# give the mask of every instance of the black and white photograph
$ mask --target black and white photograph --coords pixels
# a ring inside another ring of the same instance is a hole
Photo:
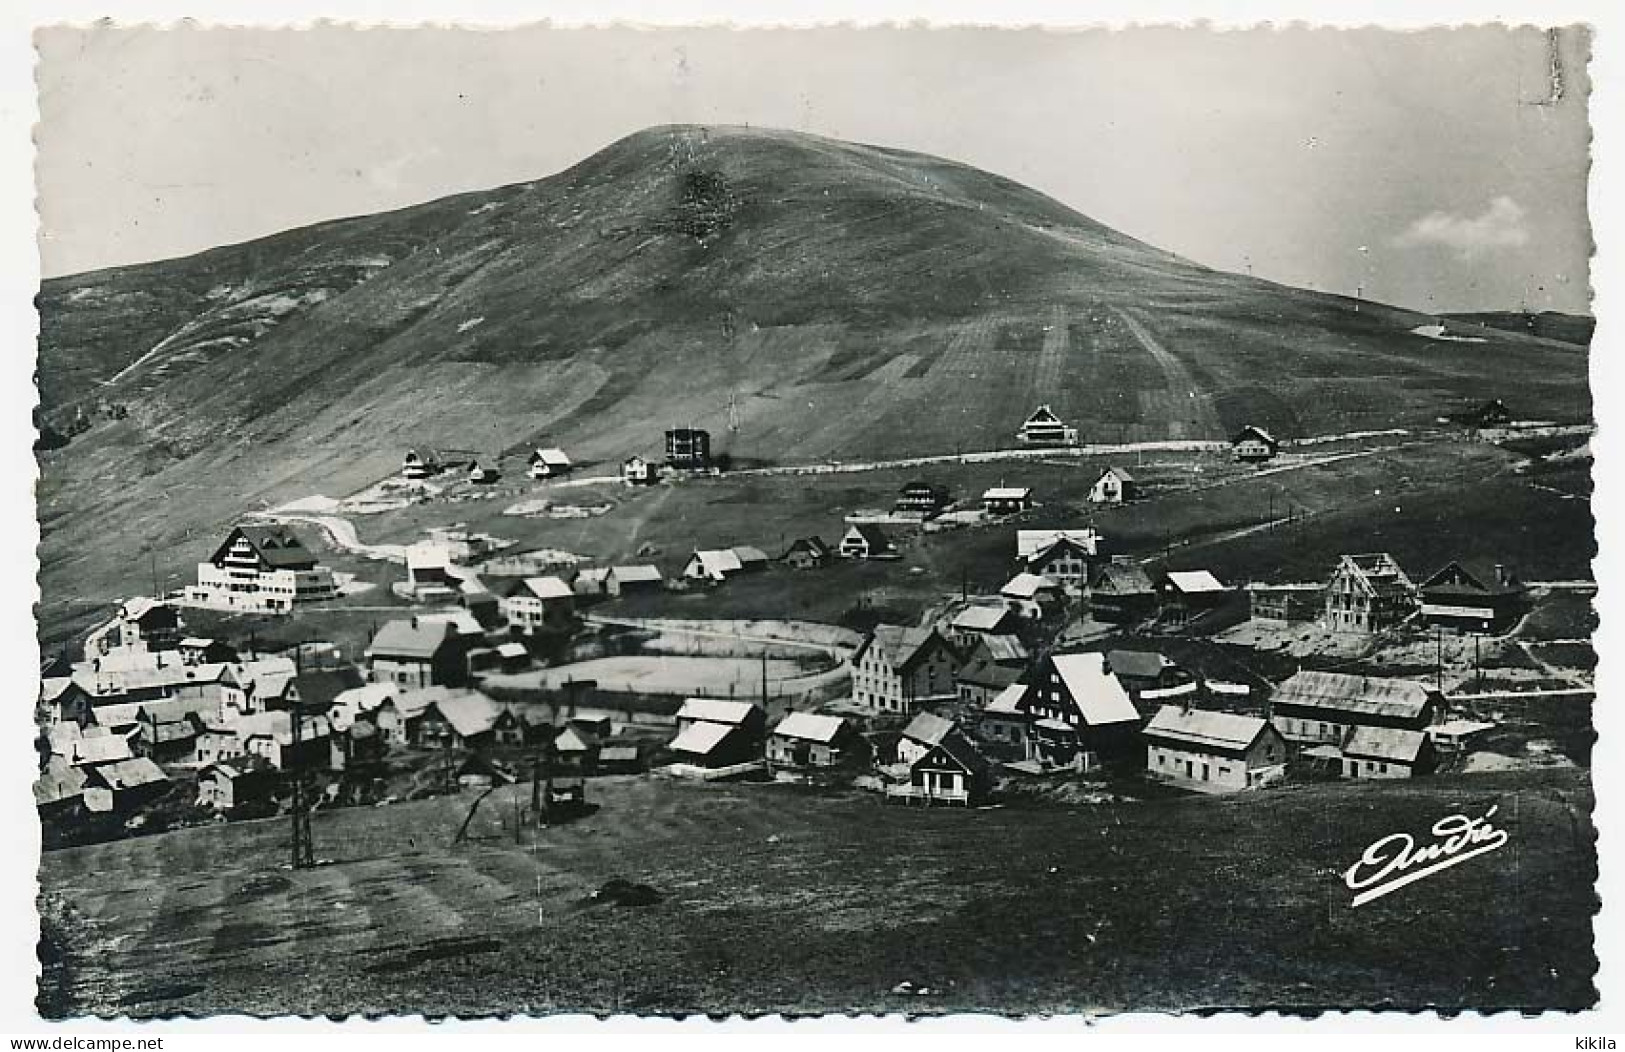
[[[40,1019],[677,1017],[1404,1013],[1570,1015],[1599,1007],[1597,528],[1593,513],[1592,59],[1602,39],[1588,24],[1492,23],[1455,26],[672,26],[56,23],[35,28],[36,467],[38,679],[14,673],[36,764],[38,969],[29,995]]]

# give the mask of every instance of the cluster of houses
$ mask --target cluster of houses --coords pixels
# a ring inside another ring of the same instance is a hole
[[[1274,620],[1303,621],[1317,620],[1331,631],[1369,635],[1381,634],[1413,619],[1427,627],[1474,633],[1502,633],[1512,628],[1527,608],[1528,588],[1506,565],[1469,559],[1452,560],[1417,583],[1389,553],[1342,555],[1329,578],[1323,585],[1249,586],[1252,617]]]

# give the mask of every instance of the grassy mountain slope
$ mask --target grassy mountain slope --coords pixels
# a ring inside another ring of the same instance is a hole
[[[344,494],[394,470],[405,445],[421,442],[500,453],[546,437],[590,462],[659,449],[661,428],[679,422],[711,427],[735,455],[773,462],[911,455],[1009,446],[1022,416],[1042,400],[1079,425],[1087,442],[1219,437],[1248,420],[1294,435],[1423,423],[1469,399],[1500,394],[1527,413],[1570,420],[1589,416],[1584,348],[1519,333],[1493,333],[1484,345],[1433,341],[1409,332],[1429,317],[1211,271],[1131,239],[1013,182],[951,161],[781,131],[665,126],[636,134],[549,178],[370,217],[332,222],[182,259],[53,280],[42,288],[41,387],[48,417],[101,401],[124,410],[46,457],[40,495],[46,604],[106,601],[108,582],[147,588],[150,550],[161,575],[182,573],[241,509],[312,493]],[[726,431],[731,401],[741,426]]]

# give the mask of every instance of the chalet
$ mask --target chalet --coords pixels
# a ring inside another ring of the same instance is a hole
[[[746,741],[759,747],[765,734],[766,714],[756,703],[706,698],[687,698],[676,714],[676,724],[680,732],[688,730],[699,724],[707,723],[741,729]]]
[[[760,549],[748,546],[736,546],[731,549],[739,563],[741,571],[746,573],[757,572],[767,568],[770,563],[769,557]]]
[[[1148,572],[1131,558],[1118,557],[1101,566],[1091,581],[1089,600],[1092,617],[1101,622],[1126,623],[1147,619],[1155,614],[1158,601],[1157,589]]]
[[[370,717],[353,722],[345,732],[331,732],[329,739],[331,750],[329,766],[334,771],[348,771],[359,765],[376,764],[384,758],[388,747],[383,735]]]
[[[613,736],[613,725],[608,717],[596,718],[579,718],[570,720],[556,736],[553,743],[554,755],[558,761],[575,769],[590,772],[595,768],[598,755],[607,739]]]
[[[627,595],[650,594],[664,591],[665,581],[657,566],[646,564],[618,566],[611,568],[606,579],[606,589],[609,595],[617,597]]]
[[[859,738],[849,721],[843,717],[802,712],[791,712],[772,729],[767,741],[767,759],[772,767],[797,769],[834,767],[848,756]]]
[[[1163,705],[1142,732],[1147,745],[1147,776],[1201,792],[1216,793],[1233,792],[1267,785],[1285,778],[1287,755],[1286,741],[1266,719],[1221,712],[1196,710],[1174,705]]]
[[[935,739],[928,745],[915,741],[905,732],[904,741],[920,746],[919,751],[910,750],[908,786],[887,789],[888,797],[934,803],[973,805],[985,800],[992,785],[992,766],[961,731],[952,722],[942,721],[947,728],[932,727],[919,732],[922,737],[928,736]],[[923,712],[915,721],[931,716]]]
[[[491,729],[491,741],[494,746],[511,748],[539,744],[556,736],[550,722],[532,714],[527,707],[505,704],[493,719]]]
[[[743,568],[736,552],[732,549],[715,549],[713,550],[695,550],[683,571],[683,577],[692,580],[714,582],[721,582],[741,572]]]
[[[431,703],[451,697],[452,693],[447,687],[435,686],[416,690],[403,691],[388,699],[374,711],[374,720],[389,747],[421,744],[423,716]]]
[[[441,459],[437,451],[426,448],[408,449],[403,459],[401,474],[403,478],[410,480],[421,480],[438,474],[443,469]]]
[[[202,768],[214,763],[226,761],[244,755],[243,742],[235,727],[213,726],[205,726],[194,740],[194,751],[192,759],[192,766]]]
[[[984,636],[1005,635],[1014,635],[1018,626],[1018,617],[1006,606],[972,605],[962,610],[949,622],[948,633],[951,641],[961,653],[970,653]]]
[[[1508,630],[1523,613],[1527,589],[1502,563],[1489,565],[1465,561],[1453,561],[1420,583],[1421,617],[1430,625],[1477,633],[1498,633]]]
[[[922,712],[915,715],[901,733],[896,746],[896,762],[909,767],[918,759],[956,730],[957,726],[953,720],[928,712]]]
[[[480,485],[492,485],[501,479],[501,473],[494,467],[482,464],[476,460],[471,464],[468,474],[468,479],[471,484]]]
[[[92,695],[73,676],[42,677],[37,710],[40,720],[58,724],[73,723],[82,726],[92,723]]]
[[[1061,600],[1061,587],[1056,581],[1046,576],[1024,571],[1014,577],[1001,588],[1000,595],[1009,609],[1019,616],[1031,619],[1040,618]]]
[[[1091,503],[1102,504],[1121,504],[1140,499],[1140,487],[1138,481],[1125,469],[1115,466],[1107,467],[1091,486],[1087,498]]]
[[[1246,586],[1250,616],[1255,619],[1289,622],[1313,621],[1320,618],[1324,609],[1324,597],[1323,586],[1316,584],[1296,584],[1276,585],[1251,583]]]
[[[949,641],[934,629],[881,624],[872,629],[851,656],[854,699],[859,705],[882,712],[910,713],[927,703],[952,700],[957,696],[954,679],[959,663],[959,656]]]
[[[573,462],[563,450],[555,447],[533,450],[528,459],[528,473],[531,478],[538,479],[556,478],[569,474],[573,468]]]
[[[634,455],[621,463],[621,478],[626,484],[635,486],[655,484],[659,478],[658,466],[639,456]]]
[[[522,578],[510,586],[502,599],[502,609],[509,622],[523,632],[554,632],[566,630],[575,624],[575,594],[571,585],[558,576]]]
[[[1031,488],[1025,487],[1014,487],[998,486],[984,491],[981,498],[981,505],[984,512],[989,515],[1002,516],[1016,514],[1029,510],[1033,505]]]
[[[1232,455],[1236,460],[1244,462],[1260,462],[1270,460],[1279,452],[1280,444],[1269,432],[1255,425],[1246,425],[1233,438],[1231,442]]]
[[[1024,760],[1033,755],[1034,747],[1032,727],[1034,720],[1024,703],[1028,688],[1018,681],[1005,687],[984,706],[979,714],[978,735],[991,752],[1003,759]]]
[[[1079,437],[1077,429],[1066,425],[1053,411],[1048,404],[1038,406],[1023,423],[1017,433],[1018,440],[1025,445],[1064,446],[1077,445]]]
[[[996,663],[989,658],[985,649],[978,645],[977,654],[955,675],[959,702],[980,709],[990,703],[993,698],[1021,679],[1023,670]]]
[[[235,647],[224,641],[208,637],[194,637],[180,639],[177,651],[183,663],[189,666],[235,662],[239,656]]]
[[[849,559],[869,559],[895,557],[896,551],[888,536],[876,525],[864,523],[857,523],[850,526],[839,543],[838,550],[841,557]]]
[[[87,637],[83,650],[85,660],[90,661],[118,650],[142,652],[156,652],[177,649],[181,624],[179,612],[170,603],[146,597],[135,597],[124,602],[114,618]]]
[[[376,682],[390,682],[404,690],[420,689],[433,685],[458,686],[467,681],[466,653],[469,648],[468,642],[449,622],[413,618],[386,622],[366,650],[370,679]]]
[[[332,573],[327,567],[318,565],[315,558],[291,529],[281,525],[236,525],[208,561],[198,564],[196,584],[186,588],[186,600],[194,605],[257,612],[287,613],[300,604],[334,598],[338,594]]]
[[[833,556],[833,550],[819,537],[815,535],[796,539],[781,557],[781,561],[793,569],[802,570],[817,568],[826,565]]]
[[[1343,555],[1334,570],[1325,592],[1325,624],[1330,630],[1373,634],[1388,630],[1412,615],[1415,610],[1416,587],[1393,558],[1385,552],[1361,555]]]
[[[1342,772],[1345,777],[1363,779],[1383,779],[1408,778],[1430,773],[1436,765],[1435,747],[1429,736],[1421,731],[1389,727],[1359,726],[1351,731],[1341,746]]]
[[[1099,561],[1101,537],[1092,527],[1066,530],[1018,530],[1016,536],[1017,561],[1026,571],[1047,577],[1053,581],[1082,585],[1088,581],[1091,569]]]
[[[707,430],[689,427],[675,427],[665,431],[665,445],[666,463],[675,469],[701,470],[711,467],[711,436]]]
[[[1231,590],[1208,570],[1185,571],[1165,571],[1158,576],[1157,586],[1160,605],[1164,616],[1176,621],[1187,620],[1224,604],[1231,594]]]
[[[99,765],[85,769],[83,788],[84,805],[88,811],[99,813],[127,813],[163,795],[170,788],[170,781],[158,765],[149,759],[139,757]]]
[[[1033,717],[1037,752],[1046,761],[1061,766],[1077,763],[1087,769],[1094,767],[1101,759],[1122,753],[1135,746],[1140,717],[1121,682],[1108,670],[1103,653],[1051,655],[1040,660],[1028,678],[1023,705]]]
[[[423,711],[419,728],[418,744],[432,748],[453,748],[477,751],[492,745],[494,725],[503,707],[487,696],[474,692],[462,692],[432,700]]]
[[[1435,721],[1443,701],[1439,693],[1416,681],[1319,671],[1300,671],[1278,685],[1270,701],[1270,720],[1290,742],[1341,745],[1351,728],[1361,726],[1382,727],[1423,731]]]
[[[917,516],[923,520],[934,517],[950,504],[950,492],[946,487],[928,482],[916,480],[908,483],[903,487],[894,506],[895,513],[906,516]]]
[[[228,812],[247,805],[271,803],[277,795],[282,783],[282,777],[280,772],[260,758],[243,758],[211,764],[199,772],[197,804],[221,812]]]
[[[529,668],[532,663],[532,656],[523,642],[510,641],[499,645],[495,648],[496,668],[504,674],[512,674]]]

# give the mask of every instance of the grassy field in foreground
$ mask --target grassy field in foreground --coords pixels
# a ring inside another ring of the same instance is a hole
[[[639,778],[594,782],[595,814],[519,846],[502,826],[512,813],[503,792],[488,799],[473,827],[479,841],[450,847],[468,797],[322,814],[315,819],[316,850],[334,864],[303,872],[280,871],[287,829],[281,820],[205,828],[47,854],[41,872],[49,922],[42,1010],[46,1015],[216,1013],[542,1013],[555,1011],[728,1012],[1188,1009],[1223,1006],[1576,1009],[1594,1003],[1592,794],[1584,771],[1483,775],[1409,783],[1307,786],[1242,796],[1074,809],[916,810],[771,786],[695,786]],[[1355,909],[1340,874],[1373,840],[1401,830],[1419,835],[1451,812],[1479,816],[1493,805],[1508,845]],[[638,908],[595,902],[590,893],[614,877],[653,885],[662,901]],[[903,980],[935,990],[929,997],[890,993]]]

